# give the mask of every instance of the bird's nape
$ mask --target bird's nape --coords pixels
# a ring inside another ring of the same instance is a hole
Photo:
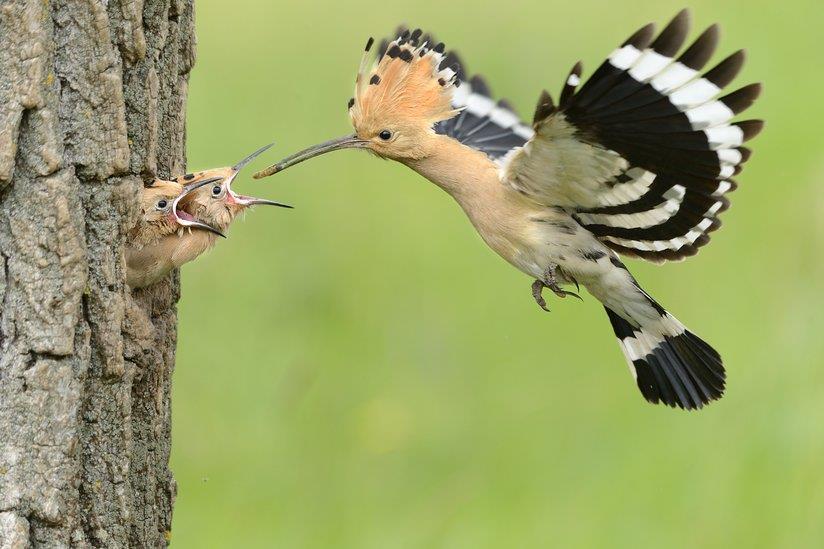
[[[338,150],[350,148],[365,148],[368,144],[368,142],[359,138],[355,133],[342,137],[329,140],[307,148],[287,157],[263,170],[256,172],[253,176],[254,179],[259,179],[267,177],[284,170],[294,165],[318,156]]]

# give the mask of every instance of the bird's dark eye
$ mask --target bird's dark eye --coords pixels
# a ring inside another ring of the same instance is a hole
[[[168,204],[167,200],[163,199],[162,199],[157,202],[156,207],[158,210],[162,210],[166,208]]]
[[[217,185],[213,187],[212,192],[213,195],[216,196],[220,195],[222,191],[222,187],[219,185]]]
[[[387,141],[391,139],[392,135],[392,133],[388,130],[382,130],[379,134],[380,139]]]

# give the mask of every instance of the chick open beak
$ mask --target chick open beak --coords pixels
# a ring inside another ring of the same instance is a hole
[[[185,227],[202,229],[215,234],[226,239],[226,237],[222,232],[214,227],[198,220],[186,212],[178,209],[178,204],[186,195],[199,188],[204,186],[221,180],[223,178],[215,177],[203,180],[183,187],[183,191],[173,200],[172,209],[175,219],[179,225]]]
[[[262,205],[268,205],[280,207],[282,208],[293,209],[293,206],[265,199],[258,198],[242,195],[238,195],[233,193],[233,198],[237,203],[245,206]]]
[[[252,178],[259,179],[264,178],[284,170],[294,165],[317,156],[330,152],[342,149],[351,148],[365,148],[369,142],[361,139],[355,134],[334,139],[312,146],[292,155],[269,167],[254,174]]]
[[[244,206],[263,205],[268,205],[292,209],[293,206],[265,199],[242,195],[237,194],[231,189],[231,185],[235,178],[242,169],[258,156],[273,146],[273,142],[252,153],[237,163],[232,168],[233,174],[227,179],[226,184],[228,193],[236,203]]]

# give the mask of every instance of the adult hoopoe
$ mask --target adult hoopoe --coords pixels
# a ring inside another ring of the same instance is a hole
[[[175,179],[184,181],[188,184],[194,184],[208,180],[212,185],[203,185],[197,190],[188,194],[181,200],[180,207],[190,214],[216,227],[222,231],[226,231],[237,215],[248,208],[255,205],[270,205],[285,208],[292,208],[292,206],[264,199],[241,195],[234,192],[230,186],[240,171],[244,167],[262,153],[270,148],[274,144],[270,144],[257,150],[233,166],[191,173]]]
[[[156,180],[150,186],[142,188],[140,199],[140,217],[137,224],[127,235],[126,258],[127,284],[133,288],[140,288],[156,282],[167,275],[170,271],[195,258],[212,244],[217,236],[224,236],[218,229],[197,219],[180,208],[180,201],[194,191],[221,178],[214,178],[183,186],[174,181]]]
[[[689,28],[689,14],[683,10],[655,39],[653,24],[643,27],[617,48],[580,89],[581,63],[575,65],[567,78],[557,106],[545,91],[540,97],[531,128],[523,124],[506,102],[495,102],[480,76],[465,82],[457,57],[419,31],[405,32],[382,48],[372,66],[367,66],[372,39],[367,44],[348,111],[356,133],[298,152],[254,176],[265,177],[316,155],[343,148],[363,148],[411,167],[454,197],[487,244],[510,263],[533,278],[534,299],[544,308],[541,290],[546,286],[562,297],[569,294],[559,285],[581,283],[603,304],[641,392],[648,401],[694,410],[723,395],[726,374],[719,354],[677,320],[642,289],[618,257],[618,253],[657,262],[684,259],[709,241],[709,233],[720,226],[718,215],[729,206],[725,195],[736,187],[732,179],[751,153],[740,145],[760,132],[762,121],[730,122],[734,116],[749,107],[760,93],[760,85],[751,85],[717,99],[721,90],[735,78],[745,58],[741,50],[705,73],[700,72],[714,53],[719,29],[712,25],[679,56]]]

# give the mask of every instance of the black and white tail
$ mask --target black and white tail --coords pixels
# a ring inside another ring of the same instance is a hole
[[[628,320],[609,308],[605,307],[615,333],[642,394],[650,403],[660,403],[689,410],[698,409],[722,396],[725,388],[725,372],[720,355],[710,345],[694,334],[653,300],[644,293],[658,314],[656,319],[645,314],[639,315],[643,320]],[[628,312],[624,310],[624,315],[629,316]]]

